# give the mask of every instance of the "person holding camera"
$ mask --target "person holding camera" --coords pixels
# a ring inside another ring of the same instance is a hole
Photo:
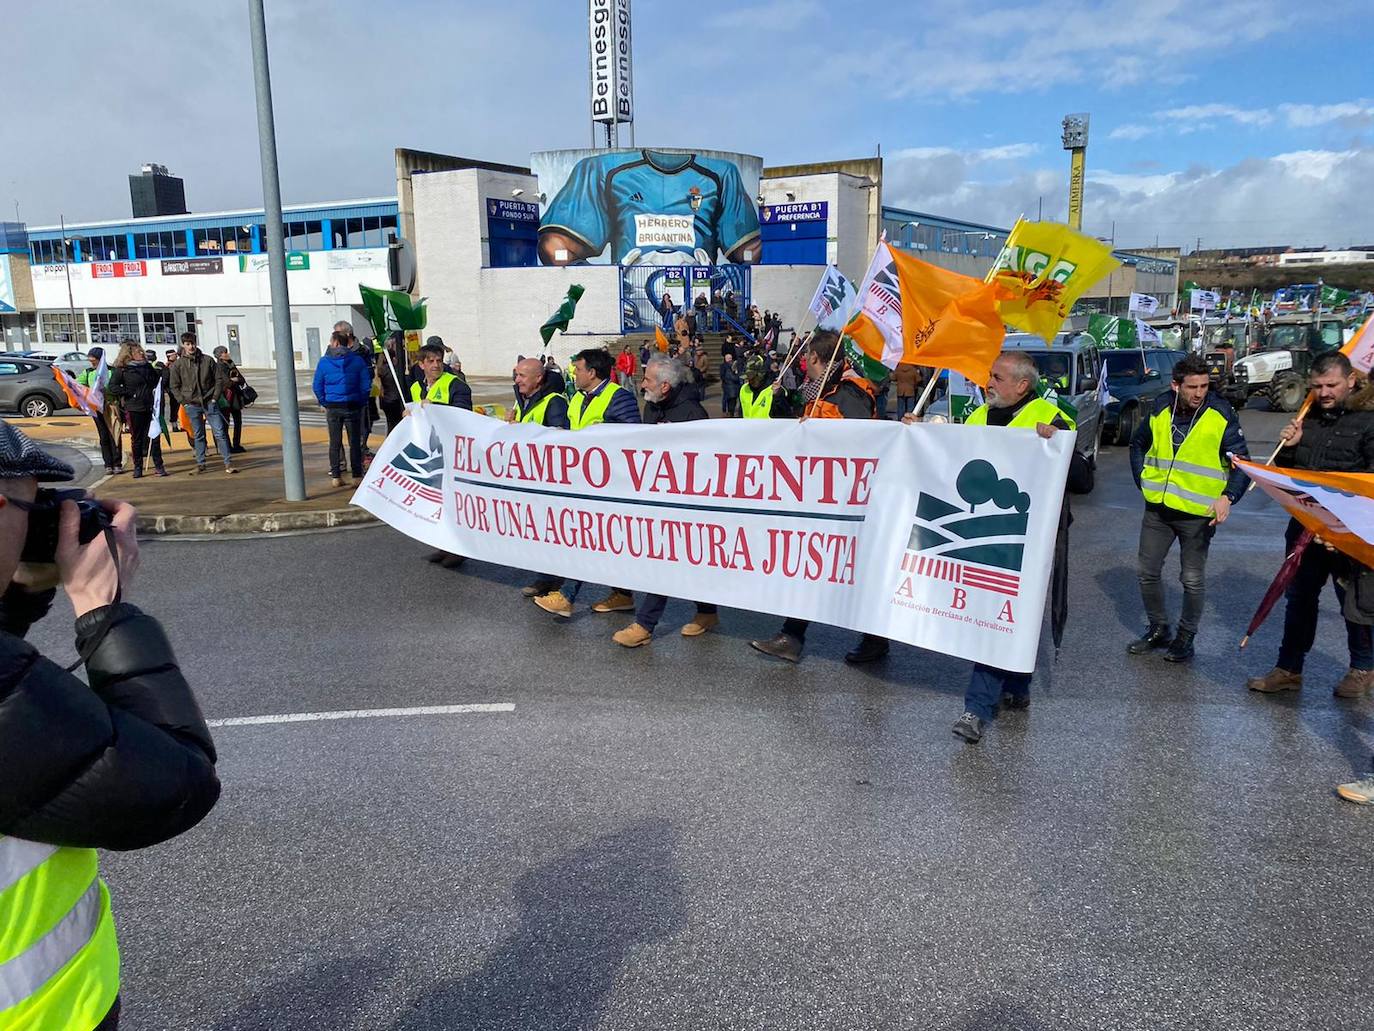
[[[81,491],[40,488],[40,483],[72,479],[72,469],[42,451],[19,431],[0,421],[0,583],[6,586],[0,598],[0,921],[8,957],[0,967],[0,1027],[111,1031],[117,1026],[120,1006],[119,958],[109,892],[98,874],[96,849],[133,850],[161,843],[195,826],[213,808],[220,791],[213,740],[159,622],[120,599],[139,563],[134,510],[127,503],[84,499]],[[75,610],[76,646],[89,683],[77,678],[23,640],[30,626],[47,613],[60,584]]]

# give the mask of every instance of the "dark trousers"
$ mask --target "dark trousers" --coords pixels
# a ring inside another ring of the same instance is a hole
[[[1208,549],[1215,530],[1207,516],[1198,516],[1150,506],[1146,508],[1141,524],[1138,555],[1138,581],[1148,621],[1152,624],[1169,624],[1161,578],[1164,561],[1175,539],[1180,543],[1180,580],[1185,595],[1178,625],[1180,632],[1196,634],[1203,609],[1205,594],[1205,572]]]
[[[362,445],[363,419],[363,405],[335,406],[326,408],[329,448],[330,476],[336,478],[341,476],[343,457],[343,435],[347,431],[350,469],[354,478],[361,478],[363,474]]]
[[[404,403],[399,399],[389,401],[384,399],[380,403],[380,408],[386,420],[388,435],[400,424],[404,415]]]
[[[1322,545],[1314,541],[1307,546],[1296,572],[1285,593],[1286,605],[1283,636],[1277,662],[1280,668],[1297,673],[1302,671],[1305,658],[1315,642],[1320,595],[1327,581],[1349,572],[1349,561],[1339,553],[1329,551]],[[1347,622],[1346,627],[1350,666],[1355,669],[1368,670],[1374,668],[1374,627]],[[1301,531],[1301,527],[1291,521],[1286,538],[1289,551]],[[1345,591],[1338,580],[1334,584],[1338,604],[1344,606]]]
[[[99,439],[103,463],[107,470],[122,466],[122,452],[116,446],[108,424],[102,412],[91,417],[96,427]]]
[[[131,435],[131,447],[134,469],[141,472],[144,467],[145,456],[150,455],[155,468],[161,469],[163,465],[160,436],[149,438],[148,432],[151,425],[152,413],[148,411],[129,411],[128,415]]]
[[[965,710],[985,721],[993,718],[1003,695],[1007,694],[1020,698],[1029,696],[1032,674],[1007,671],[976,662],[966,691]]]
[[[735,416],[739,400],[739,394],[738,390],[733,390],[735,391],[723,393],[722,398],[722,410],[724,417],[731,418]]]
[[[238,407],[229,407],[222,410],[222,415],[224,419],[226,428],[226,436],[228,437],[231,450],[240,449],[243,423],[242,409]]]
[[[662,617],[669,599],[663,595],[643,594],[636,610],[636,622],[645,629],[651,632],[655,629]],[[717,606],[707,603],[696,602],[696,610],[698,614],[713,614],[717,612]]]
[[[795,637],[804,642],[806,633],[809,626],[809,621],[796,618],[787,618],[781,628],[781,632]]]

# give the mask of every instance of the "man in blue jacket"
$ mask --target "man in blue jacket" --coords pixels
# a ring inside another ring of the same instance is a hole
[[[1128,654],[1139,655],[1167,645],[1166,662],[1186,663],[1194,656],[1194,639],[1204,607],[1206,558],[1215,529],[1229,517],[1230,507],[1245,494],[1247,478],[1242,470],[1232,467],[1229,456],[1250,457],[1237,414],[1228,403],[1210,390],[1209,368],[1199,355],[1187,355],[1175,364],[1172,374],[1173,389],[1161,395],[1130,441],[1131,472],[1145,499],[1138,554],[1138,580],[1148,623],[1145,634],[1127,645]],[[1180,579],[1185,596],[1176,634],[1172,636],[1161,581],[1162,566],[1175,538],[1180,543]]]
[[[347,334],[337,331],[332,334],[329,348],[318,364],[313,377],[313,391],[318,402],[326,411],[329,440],[330,475],[334,487],[345,486],[342,471],[342,440],[345,430],[348,436],[350,468],[354,478],[360,480],[363,475],[363,417],[371,386],[372,372],[368,362],[359,351],[349,346]]]

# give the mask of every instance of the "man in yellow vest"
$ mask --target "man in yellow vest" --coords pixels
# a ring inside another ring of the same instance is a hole
[[[78,507],[38,483],[72,479],[72,469],[41,451],[18,431],[0,421],[0,667],[0,1028],[13,1031],[111,1031],[119,1015],[119,956],[108,890],[98,876],[96,848],[127,850],[149,847],[190,829],[208,813],[219,795],[212,739],[161,625],[120,598],[139,562],[134,510],[124,502],[100,502],[111,528],[80,544]],[[31,625],[45,615],[61,583],[74,609],[77,652],[84,658],[87,684],[64,670],[22,639]]]
[[[1053,403],[1038,396],[1039,372],[1034,360],[1023,351],[1003,352],[993,364],[985,391],[986,401],[966,418],[965,425],[1034,429],[1042,438],[1051,439],[1057,431],[1075,429],[1075,423]],[[994,718],[1000,708],[1023,711],[1029,708],[1032,673],[1014,672],[976,661],[966,692],[964,712],[952,728],[955,734],[971,744],[980,741],[985,723]],[[1090,488],[1092,473],[1083,454],[1075,448],[1071,458],[1066,485],[1070,492],[1085,492]],[[1066,535],[1070,515],[1066,496],[1061,509],[1059,534]],[[919,421],[914,413],[903,417],[904,424]],[[1067,548],[1066,536],[1056,545],[1056,552]]]
[[[577,392],[570,402],[568,414],[570,427],[574,431],[601,423],[640,424],[642,420],[633,390],[621,387],[610,381],[613,365],[609,352],[603,348],[589,348],[574,355],[572,359],[573,379]],[[546,611],[563,618],[571,617],[574,603],[582,587],[582,581],[565,581],[560,589],[535,597],[534,603]],[[635,606],[630,591],[614,587],[607,597],[592,606],[593,612],[602,613],[633,611]]]
[[[437,404],[462,408],[471,411],[473,406],[471,389],[464,379],[445,369],[445,350],[439,338],[431,337],[429,341],[418,349],[418,364],[423,382],[419,378],[410,385],[410,400],[424,404]],[[428,555],[428,561],[438,564],[447,569],[456,569],[465,562],[465,557],[439,549]]]
[[[1138,655],[1166,646],[1165,661],[1185,663],[1194,656],[1194,640],[1203,610],[1207,553],[1216,527],[1226,521],[1232,504],[1244,496],[1247,479],[1243,471],[1231,467],[1227,454],[1248,457],[1248,449],[1238,417],[1230,405],[1211,390],[1208,364],[1198,355],[1186,355],[1172,367],[1172,390],[1160,395],[1130,441],[1131,469],[1145,501],[1138,548],[1138,580],[1148,623],[1145,634],[1127,645],[1128,654]],[[1184,597],[1176,635],[1172,636],[1161,580],[1162,565],[1175,540],[1180,544],[1180,576]]]
[[[560,373],[548,367],[539,358],[520,358],[514,369],[514,380],[517,399],[516,405],[507,415],[507,421],[531,424],[566,430],[571,428],[568,413],[569,402],[564,392],[565,386]],[[527,598],[535,598],[554,591],[561,582],[558,578],[545,574],[538,576],[529,584],[522,588],[522,595]]]
[[[773,417],[775,409],[779,409],[779,417],[783,417],[787,405],[779,396],[782,387],[776,382],[766,383],[765,360],[761,355],[755,355],[747,360],[745,380],[741,385],[738,398],[740,413],[743,418],[768,418]]]

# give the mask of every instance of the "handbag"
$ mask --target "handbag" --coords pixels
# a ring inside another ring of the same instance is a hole
[[[258,392],[250,385],[244,383],[239,389],[238,395],[241,406],[245,408],[252,405],[258,398]]]

